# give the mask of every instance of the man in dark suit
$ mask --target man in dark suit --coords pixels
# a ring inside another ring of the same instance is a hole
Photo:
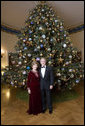
[[[41,66],[39,73],[40,71],[40,86],[41,90],[42,102],[42,112],[44,113],[46,111],[46,107],[45,96],[46,94],[46,99],[48,106],[50,115],[52,112],[52,102],[51,95],[51,91],[53,88],[53,79],[54,81],[53,77],[54,79],[53,74],[52,67],[48,66],[46,66],[46,59],[45,58],[41,58],[40,62]]]

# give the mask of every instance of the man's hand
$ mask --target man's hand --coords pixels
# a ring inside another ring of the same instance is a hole
[[[53,89],[53,85],[50,85],[50,89]]]

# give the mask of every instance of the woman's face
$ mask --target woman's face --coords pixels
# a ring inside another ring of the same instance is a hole
[[[39,65],[35,64],[31,67],[35,70],[39,67],[37,66]]]

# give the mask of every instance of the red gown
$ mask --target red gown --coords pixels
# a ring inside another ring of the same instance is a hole
[[[30,114],[35,114],[35,115],[42,112],[41,96],[40,85],[40,77],[38,72],[38,78],[33,71],[30,71],[28,75],[27,88],[30,88],[31,92],[31,94],[29,94],[29,109],[26,111]]]

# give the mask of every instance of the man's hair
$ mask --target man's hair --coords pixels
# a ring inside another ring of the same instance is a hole
[[[41,57],[40,61],[41,59],[45,59],[46,62],[46,58],[45,57]]]

